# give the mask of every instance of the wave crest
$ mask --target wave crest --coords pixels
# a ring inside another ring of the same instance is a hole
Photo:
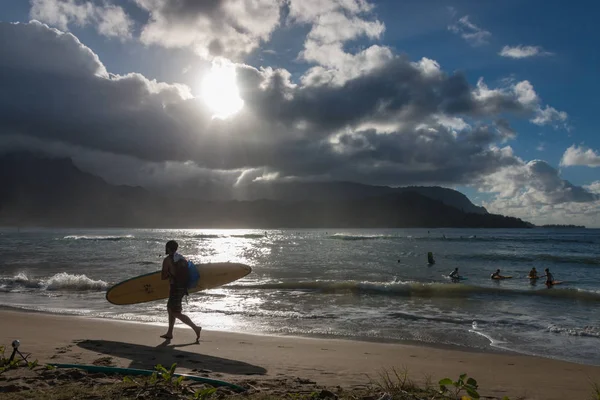
[[[110,284],[101,280],[94,280],[84,275],[68,274],[70,273],[62,272],[47,278],[31,279],[25,273],[20,273],[12,277],[6,277],[0,278],[0,283],[7,289],[19,290],[19,288],[32,289],[38,289],[52,291],[97,291],[106,290]]]
[[[328,294],[343,293],[366,294],[390,296],[410,296],[427,298],[442,297],[468,297],[474,295],[512,295],[537,296],[594,301],[600,302],[600,293],[577,289],[565,289],[559,288],[528,290],[519,290],[489,287],[473,286],[464,284],[444,283],[396,282],[370,282],[348,281],[339,282],[331,281],[303,281],[293,282],[270,282],[254,284],[234,285],[227,286],[228,289],[283,290],[313,291]]]
[[[107,236],[85,235],[80,235],[82,236],[74,235],[69,235],[62,238],[65,240],[78,240],[101,241],[117,241],[131,239],[136,238],[132,235],[116,236]]]

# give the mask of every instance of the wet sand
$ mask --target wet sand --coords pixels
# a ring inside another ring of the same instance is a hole
[[[195,335],[190,328],[177,324],[174,340],[166,341],[158,337],[166,331],[166,327],[138,323],[6,310],[0,310],[0,345],[4,345],[9,356],[13,339],[21,340],[21,351],[42,363],[102,364],[123,367],[151,369],[158,364],[169,366],[176,361],[179,373],[190,373],[233,382],[251,379],[262,380],[289,378],[299,378],[313,381],[320,385],[331,387],[339,385],[348,388],[365,385],[384,368],[407,369],[411,380],[423,384],[429,377],[433,383],[445,377],[456,378],[464,372],[478,380],[482,394],[489,396],[548,400],[569,398],[584,399],[591,395],[591,381],[600,383],[600,367],[521,355],[474,352],[403,344],[242,334],[203,330],[200,343],[194,343]]]

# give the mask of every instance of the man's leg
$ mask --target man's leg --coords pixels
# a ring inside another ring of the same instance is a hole
[[[168,339],[172,339],[173,337],[173,332],[176,316],[175,318],[175,313],[173,312],[171,303],[171,299],[169,299],[169,301],[167,305],[168,317],[168,330],[166,334],[159,336],[162,338]]]
[[[202,328],[195,325],[193,321],[186,315],[179,312],[180,313],[175,313],[174,316],[185,324],[191,327],[195,332],[197,336],[196,341],[200,340],[199,339]]]

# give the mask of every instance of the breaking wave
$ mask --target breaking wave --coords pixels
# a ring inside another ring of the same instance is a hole
[[[239,235],[232,235],[229,237],[240,238],[249,238],[247,239],[256,238],[263,238],[266,236],[263,234],[243,234]]]
[[[391,239],[405,239],[405,237],[393,235],[380,235],[376,234],[372,235],[356,235],[338,234],[334,234],[334,235],[327,236],[332,239],[342,240],[349,241],[372,240]]]
[[[488,253],[472,254],[450,254],[443,257],[447,258],[460,260],[471,259],[488,261],[503,261],[526,262],[543,261],[551,263],[566,263],[575,264],[600,265],[600,258],[596,256],[591,256],[587,257],[583,256],[554,255],[550,254],[533,254],[529,255],[523,254],[498,254]]]
[[[0,277],[0,284],[7,290],[32,289],[36,289],[52,291],[99,291],[107,289],[109,285],[107,282],[100,280],[94,280],[84,275],[78,275],[61,272],[47,278],[29,278],[25,273],[20,273],[12,277]]]
[[[271,282],[255,284],[235,285],[228,285],[227,289],[284,290],[311,291],[327,294],[345,293],[378,295],[432,298],[439,297],[467,297],[475,295],[509,295],[539,296],[555,298],[572,299],[600,302],[600,293],[578,289],[560,289],[555,287],[550,289],[522,290],[474,286],[463,284],[441,283],[397,282],[370,282],[348,281],[339,282],[331,281],[301,281],[297,282]]]
[[[555,325],[550,325],[547,330],[550,332],[560,334],[571,336],[592,337],[596,338],[600,338],[600,326],[587,326],[583,328],[579,328],[575,327],[571,328],[563,327]]]
[[[136,238],[132,235],[116,236],[106,236],[84,235],[80,236],[74,235],[65,236],[63,239],[68,240],[78,240],[101,241],[117,241],[131,239]]]
[[[540,243],[563,243],[596,244],[600,243],[600,239],[594,241],[591,237],[571,238],[555,238],[516,236],[512,237],[508,236],[488,236],[480,237],[474,235],[455,237],[446,237],[438,233],[426,236],[413,236],[377,234],[369,235],[357,235],[340,233],[327,236],[331,239],[350,241],[371,240],[404,240],[427,241],[438,242],[436,241],[455,242],[470,242],[474,241],[483,242],[517,242]]]

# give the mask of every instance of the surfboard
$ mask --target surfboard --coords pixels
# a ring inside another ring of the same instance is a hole
[[[493,277],[492,279],[500,280],[505,279],[510,279],[513,277],[511,276],[503,276],[499,277]]]
[[[164,299],[167,299],[169,295],[169,280],[161,280],[161,271],[154,272],[134,277],[116,284],[107,290],[106,299],[111,303],[117,305],[125,305],[141,303]],[[189,293],[197,292],[203,290],[218,287],[242,278],[249,274],[252,270],[251,267],[240,263],[234,263],[224,262],[222,263],[204,263],[195,265],[199,274],[199,278],[195,287],[187,289]]]
[[[443,275],[441,276],[449,280],[454,281],[465,280],[469,280],[467,279],[469,278],[460,276],[459,278],[454,278],[447,275]]]

